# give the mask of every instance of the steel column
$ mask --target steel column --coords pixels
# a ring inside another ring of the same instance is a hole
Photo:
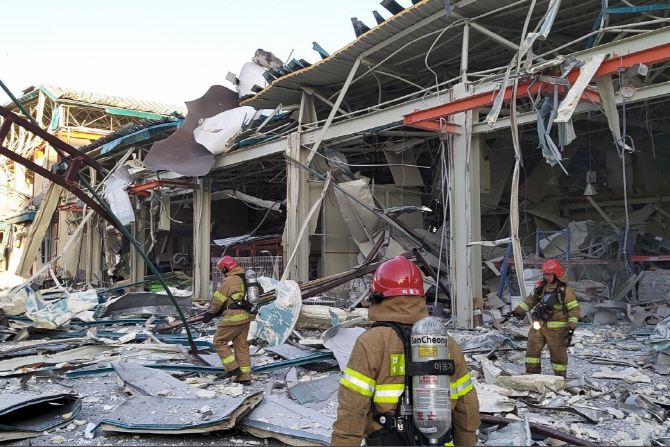
[[[473,310],[470,281],[468,251],[467,244],[471,241],[470,228],[471,196],[468,183],[470,180],[468,172],[471,155],[471,137],[472,111],[455,114],[452,117],[454,123],[461,126],[462,134],[450,135],[451,141],[449,148],[450,214],[450,265],[452,309],[452,313],[457,319],[456,323],[459,328],[472,328],[473,318]],[[467,87],[463,84],[457,84],[453,90],[453,95],[464,94]]]
[[[194,281],[193,285],[194,297],[209,299],[211,293],[210,286],[210,273],[211,267],[210,244],[211,236],[210,232],[211,216],[211,178],[208,176],[198,180],[197,188],[194,189],[193,217],[194,227],[194,242],[193,246],[194,252]]]

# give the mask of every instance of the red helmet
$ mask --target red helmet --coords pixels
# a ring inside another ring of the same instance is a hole
[[[226,255],[221,258],[218,262],[217,266],[219,270],[223,271],[225,273],[229,271],[238,266],[238,264],[233,257]]]
[[[384,298],[389,297],[405,295],[411,295],[424,296],[423,279],[418,267],[403,256],[398,256],[383,263],[376,269],[371,288],[371,292],[381,294]]]
[[[565,272],[562,266],[559,261],[553,259],[547,261],[543,264],[541,269],[543,273],[550,273],[554,274],[558,277],[563,276]]]

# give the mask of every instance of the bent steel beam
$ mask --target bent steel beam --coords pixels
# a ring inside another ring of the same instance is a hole
[[[430,109],[418,111],[405,116],[404,121],[405,126],[427,128],[426,121],[434,121],[453,114],[490,106],[494,98],[490,91],[470,96],[439,106]],[[631,67],[636,62],[652,65],[670,60],[670,42],[658,46],[621,56],[614,56],[603,62],[593,77],[594,78],[616,74],[619,69]],[[536,94],[542,89],[541,84],[533,81],[519,83],[517,97],[521,97]],[[580,71],[574,69],[567,77],[572,85],[579,76]],[[509,101],[512,96],[512,86],[505,89],[504,101]],[[593,101],[594,94],[589,91],[589,95]]]
[[[4,117],[6,121],[8,120],[32,133],[51,145],[67,153],[73,157],[82,157],[82,161],[99,172],[104,173],[105,170],[100,163],[89,156],[85,154],[34,124],[10,111],[0,105],[0,116]],[[1,145],[4,139],[4,137],[0,142]]]
[[[69,182],[63,177],[56,174],[51,171],[40,166],[1,145],[0,146],[0,155],[9,158],[9,159],[26,167],[36,173],[44,177],[68,190],[106,220],[119,229],[115,222],[103,208],[94,200],[83,191]]]

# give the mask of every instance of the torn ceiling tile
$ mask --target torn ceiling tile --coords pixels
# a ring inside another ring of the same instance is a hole
[[[34,292],[29,294],[28,300],[26,306],[26,316],[32,320],[33,326],[45,329],[55,329],[65,324],[75,317],[79,315],[80,319],[84,313],[98,305],[98,297],[94,288],[83,292],[71,293],[66,293],[67,297],[56,301],[46,301],[36,295]]]
[[[200,120],[212,117],[227,110],[238,107],[238,96],[236,92],[222,86],[212,86],[201,98],[186,103],[188,110],[186,118],[180,127],[169,137],[153,144],[144,161],[146,168],[154,170],[166,170],[173,171],[185,176],[204,176],[211,170],[215,156],[202,145],[196,142],[193,133]]]

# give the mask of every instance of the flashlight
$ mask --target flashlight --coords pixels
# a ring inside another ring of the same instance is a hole
[[[533,322],[533,329],[538,330],[541,328],[541,322],[537,320],[536,320],[534,321]]]

